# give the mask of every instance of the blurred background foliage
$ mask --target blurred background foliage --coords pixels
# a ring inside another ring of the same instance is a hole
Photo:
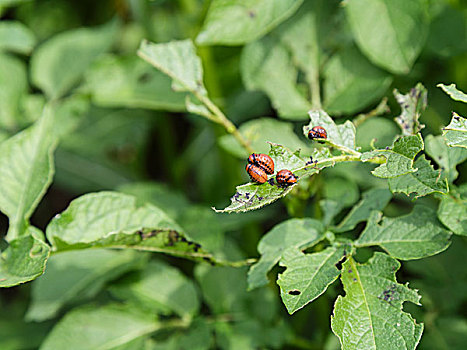
[[[284,200],[251,214],[215,214],[209,207],[225,207],[236,185],[247,181],[244,151],[222,127],[185,111],[185,94],[170,91],[170,80],[135,55],[142,39],[160,42],[189,38],[196,39],[202,28],[211,2],[198,0],[37,0],[0,0],[0,142],[30,125],[38,118],[46,99],[61,97],[60,113],[66,123],[57,127],[63,135],[55,155],[56,172],[53,183],[32,218],[32,224],[41,229],[76,196],[98,190],[119,190],[155,204],[172,216],[188,232],[203,232],[222,255],[233,260],[257,256],[257,242],[272,226],[290,217],[324,217],[319,200],[344,200],[347,209],[359,200],[362,191],[374,186],[387,186],[383,180],[370,176],[371,164],[341,164],[303,182]],[[50,260],[46,274],[34,282],[14,288],[0,290],[0,349],[31,349],[39,347],[51,328],[65,315],[87,322],[95,311],[117,320],[125,308],[158,314],[163,319],[175,315],[182,320],[195,317],[185,331],[170,328],[133,341],[121,349],[201,349],[205,348],[242,349],[269,348],[338,349],[338,339],[330,332],[329,319],[334,298],[341,292],[338,282],[313,303],[290,317],[286,312],[275,284],[247,293],[245,269],[211,267],[169,257],[142,253],[92,250]],[[399,128],[392,119],[401,112],[392,94],[394,87],[404,93],[421,81],[428,90],[428,107],[422,116],[423,134],[439,135],[441,127],[448,124],[453,110],[467,116],[467,107],[450,99],[435,84],[455,82],[460,90],[467,91],[467,3],[462,0],[424,0],[427,13],[426,36],[412,67],[405,72],[395,72],[373,65],[357,47],[341,2],[336,0],[325,4],[330,17],[319,36],[322,53],[321,79],[324,109],[341,121],[371,110],[386,96],[391,113],[366,120],[357,128],[357,142],[365,151],[374,137],[378,147],[390,145]],[[256,38],[246,45],[199,45],[197,51],[203,62],[205,84],[210,96],[241,131],[251,134],[256,151],[267,151],[267,140],[282,142],[292,148],[310,148],[301,131],[309,107],[303,73],[289,63],[288,50],[293,50],[293,27],[309,4],[305,5],[265,36]],[[426,327],[420,349],[459,349],[467,343],[467,278],[464,266],[466,239],[454,236],[451,249],[437,256],[404,264],[398,278],[421,290],[422,308],[406,306]],[[409,212],[414,203],[404,195],[396,195],[384,211],[387,216],[398,216]],[[467,176],[466,164],[462,164],[455,185],[463,184]],[[177,298],[172,298],[170,282],[184,289]],[[5,234],[9,222],[3,215],[0,219],[0,234]],[[419,201],[434,207],[436,200],[430,196]],[[42,348],[61,348],[49,338]],[[95,309],[80,308],[85,304],[105,306]],[[162,286],[157,296],[152,291],[154,284]],[[293,81],[279,75],[291,71]],[[271,49],[275,57],[260,56]],[[367,258],[365,250],[359,252],[362,262]],[[66,279],[67,273],[76,277],[74,283]],[[268,64],[279,72],[275,77]],[[76,69],[69,73],[70,61]],[[277,40],[283,40],[284,46],[277,46]]]

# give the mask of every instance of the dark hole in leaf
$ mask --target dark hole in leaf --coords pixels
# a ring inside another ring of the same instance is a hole
[[[288,292],[288,294],[293,295],[300,295],[301,293],[301,291],[297,290],[292,290]]]

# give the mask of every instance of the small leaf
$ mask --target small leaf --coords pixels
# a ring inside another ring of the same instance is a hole
[[[332,119],[325,111],[321,110],[310,110],[308,113],[310,117],[311,121],[308,125],[303,127],[303,132],[306,138],[310,129],[316,126],[322,126],[326,130],[327,134],[327,139],[322,141],[332,145],[342,146],[349,149],[354,150],[356,146],[355,143],[355,137],[356,131],[355,127],[351,121],[347,121],[343,124],[337,126]]]
[[[250,144],[251,148],[255,150],[258,153],[267,153],[269,148],[267,142],[271,142],[281,144],[291,149],[295,149],[308,150],[309,148],[307,144],[300,139],[293,131],[293,124],[275,119],[271,118],[258,118],[245,122],[240,126],[239,131]],[[239,158],[246,159],[249,154],[232,135],[223,135],[219,141],[220,145],[228,152]]]
[[[53,255],[48,261],[46,274],[32,284],[32,299],[25,317],[29,321],[39,322],[56,316],[60,309],[67,303],[79,301],[95,296],[107,282],[116,278],[124,273],[141,265],[146,261],[145,255],[132,251],[120,251],[101,249],[89,249],[85,250],[65,252]]]
[[[334,312],[331,318],[331,329],[338,336],[343,349],[364,349],[368,350],[387,349],[415,349],[420,340],[423,330],[423,324],[419,325],[409,314],[402,311],[403,302],[408,301],[419,305],[420,296],[406,285],[398,284],[394,274],[400,267],[400,262],[382,253],[376,252],[372,258],[365,264],[357,264],[351,256],[343,265],[341,277],[346,295],[338,297],[334,306]]]
[[[157,44],[144,40],[141,44],[138,53],[140,57],[173,79],[172,88],[174,91],[184,92],[188,91],[195,94],[207,95],[203,82],[203,71],[201,61],[196,54],[195,47],[191,40],[174,41],[167,43]]]
[[[386,217],[381,220],[381,213],[373,212],[369,219],[365,229],[359,238],[355,243],[357,247],[361,247],[378,245],[385,250],[392,256],[397,259],[406,260],[418,259],[437,254],[447,249],[450,244],[450,238],[451,234],[440,225],[433,210],[425,206],[417,205],[410,214],[394,218],[390,218]]]
[[[108,50],[112,44],[112,39],[116,36],[117,24],[115,21],[98,28],[81,28],[62,33],[55,36],[38,47],[33,53],[31,60],[31,78],[33,83],[44,91],[49,98],[56,99],[64,95],[77,84],[85,71],[98,56]]]
[[[406,136],[397,139],[394,143],[391,149],[370,151],[362,154],[361,159],[364,161],[380,156],[384,156],[386,158],[386,162],[372,171],[372,174],[377,177],[386,178],[392,178],[417,171],[413,167],[414,158],[424,147],[423,141],[420,134],[416,135]]]
[[[428,135],[425,140],[426,146],[426,152],[431,158],[435,160],[438,164],[441,170],[441,178],[447,178],[450,183],[451,183],[458,177],[458,173],[456,169],[457,165],[463,162],[467,159],[467,150],[461,147],[451,147],[447,146],[443,137],[439,136]]]
[[[48,106],[44,108],[42,117],[32,126],[0,144],[0,189],[0,210],[9,217],[9,230],[6,238],[10,240],[22,234],[27,226],[27,222],[53,179],[54,167],[52,154],[56,146],[56,138],[52,131],[54,126],[54,118],[51,107]]]
[[[391,193],[386,189],[382,189],[376,188],[368,190],[364,193],[360,202],[352,208],[352,209],[336,228],[333,230],[336,232],[342,232],[349,231],[355,228],[358,223],[365,221],[369,218],[372,211],[376,210],[380,211],[384,209],[391,199],[392,197]]]
[[[121,57],[114,55],[109,55],[97,60],[88,71],[86,75],[87,85],[92,95],[93,102],[97,105],[105,107],[117,107],[144,108],[157,110],[180,111],[185,111],[185,100],[186,94],[172,91],[171,88],[171,79],[160,71],[154,70],[152,66],[134,56]]]
[[[281,298],[289,313],[292,314],[317,298],[324,293],[329,285],[336,280],[340,272],[335,266],[343,257],[345,253],[344,247],[329,247],[324,250],[316,253],[306,254],[295,248],[288,249],[282,255],[280,262],[280,266],[285,267],[285,272],[279,274],[277,282],[281,289]]]
[[[467,186],[464,185],[459,188],[458,193],[452,193],[452,192],[448,195],[442,197],[438,210],[438,218],[442,223],[456,234],[460,235],[467,236]]]
[[[433,193],[447,193],[448,189],[446,179],[442,178],[440,170],[435,171],[423,153],[414,163],[414,167],[418,170],[395,178],[390,178],[388,182],[391,193],[400,192],[405,193],[408,197],[411,193],[415,193],[415,198],[427,195]]]
[[[36,43],[36,39],[33,32],[30,29],[20,22],[16,21],[9,21],[3,20],[0,24],[0,51],[11,51],[16,53],[25,54],[29,54],[32,50]]]
[[[443,135],[446,141],[446,144],[451,147],[458,147],[467,148],[467,119],[464,118],[453,112],[453,116],[449,125],[443,128]]]
[[[294,65],[287,49],[277,38],[271,37],[266,37],[261,40],[254,42],[245,46],[241,58],[241,67],[242,77],[246,87],[250,90],[260,90],[266,93],[271,100],[273,106],[282,118],[292,120],[302,120],[306,119],[306,112],[311,108],[311,104],[307,100],[300,92],[297,88],[298,70]]]
[[[29,233],[10,241],[8,246],[5,250],[1,252],[0,261],[0,287],[11,287],[34,279],[43,274],[50,250],[49,246],[37,237],[33,231],[38,229],[29,227],[25,233]]]
[[[40,347],[41,350],[67,349],[72,350],[99,349],[112,349],[118,346],[126,344],[137,338],[147,335],[157,330],[160,326],[153,315],[132,312],[114,307],[112,305],[101,307],[87,307],[73,310],[65,315],[54,327]]]
[[[261,255],[259,261],[251,267],[248,273],[248,289],[250,290],[259,287],[268,283],[267,274],[272,268],[281,259],[283,252],[289,248],[293,248],[304,249],[312,246],[321,240],[323,235],[324,229],[323,225],[317,220],[306,218],[308,219],[289,219],[275,226],[262,237],[258,245],[258,251]]]
[[[396,88],[393,93],[401,108],[402,112],[395,120],[400,126],[403,135],[415,135],[425,126],[419,123],[419,119],[422,112],[426,109],[427,103],[427,89],[419,82],[414,89],[413,87],[408,94],[402,95]]]
[[[302,4],[303,0],[285,0],[278,2],[273,2],[265,0],[246,1],[244,0],[215,0],[211,2],[203,27],[197,37],[196,42],[203,45],[221,44],[232,45],[239,45],[250,42],[262,36],[293,14],[298,8]]]
[[[116,297],[125,301],[134,300],[145,309],[168,315],[174,312],[181,317],[193,317],[198,311],[200,305],[194,283],[181,273],[180,270],[165,263],[158,261],[151,261],[141,274],[138,279],[126,282],[118,283],[110,287],[111,293]]]
[[[404,1],[384,0],[353,0],[345,2],[346,15],[357,44],[364,54],[374,63],[396,74],[407,74],[423,48],[428,32],[428,25],[427,6],[423,0]]]
[[[442,84],[438,84],[437,87],[439,87],[449,95],[453,100],[460,101],[466,103],[467,103],[467,95],[463,92],[457,89],[455,84],[446,85]]]

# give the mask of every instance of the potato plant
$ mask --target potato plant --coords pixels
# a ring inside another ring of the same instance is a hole
[[[255,0],[153,0],[65,1],[3,0],[0,4],[0,349],[201,349],[463,349],[467,342],[466,297],[467,199],[466,170],[467,149],[467,40],[466,5],[455,0]],[[249,181],[245,168],[250,153],[268,153],[276,168],[264,183]],[[280,185],[276,178],[277,171],[289,169],[298,181]],[[309,140],[309,131],[320,125],[327,137]]]

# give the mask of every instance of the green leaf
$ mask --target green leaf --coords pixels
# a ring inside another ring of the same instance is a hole
[[[358,223],[365,221],[370,217],[371,212],[375,210],[382,211],[390,201],[392,197],[391,193],[386,189],[373,188],[369,190],[364,193],[360,202],[355,205],[352,209],[347,215],[334,230],[336,232],[342,232],[349,231],[355,228]]]
[[[94,297],[108,281],[112,280],[126,272],[141,266],[146,261],[145,255],[132,251],[118,251],[102,249],[90,249],[88,250],[63,252],[52,256],[48,261],[46,274],[32,284],[32,299],[25,317],[27,321],[34,321],[39,322],[56,316],[64,305]]]
[[[447,193],[448,189],[446,179],[441,177],[441,170],[434,170],[430,162],[426,159],[424,153],[414,162],[414,166],[418,170],[395,178],[390,178],[388,182],[391,192],[402,192],[408,196],[412,193],[415,193],[415,198],[427,195],[433,193]]]
[[[0,87],[0,105],[2,106],[0,109],[0,127],[7,129],[14,129],[17,127],[18,121],[22,117],[20,113],[20,104],[22,97],[26,95],[28,86],[27,79],[27,73],[25,64],[20,60],[12,56],[0,52]]]
[[[270,142],[281,144],[291,149],[309,150],[309,146],[304,142],[294,133],[292,124],[288,122],[284,122],[273,118],[255,118],[255,119],[248,121],[240,126],[239,131],[250,144],[251,148],[255,150],[258,153],[267,153],[269,148],[267,141]],[[232,135],[225,135],[220,138],[219,142],[222,148],[233,155],[242,159],[246,159],[249,154]]]
[[[443,135],[446,141],[446,144],[451,147],[458,147],[467,148],[467,119],[458,115],[457,113],[453,112],[453,116],[449,125],[443,128]]]
[[[374,63],[396,74],[407,74],[423,48],[428,32],[427,4],[422,0],[414,0],[409,2],[404,0],[352,0],[345,3],[346,15],[357,44],[364,54]]]
[[[142,42],[138,51],[138,56],[152,65],[173,79],[172,88],[174,91],[184,92],[188,91],[194,94],[207,95],[203,82],[203,71],[201,61],[197,55],[192,40],[173,41],[168,43],[156,44],[145,40]]]
[[[380,149],[385,147],[393,142],[400,131],[396,124],[390,119],[383,117],[376,117],[376,116],[368,119],[357,126],[356,141],[357,139],[357,147],[360,147],[364,151],[368,151],[375,148]]]
[[[332,118],[323,110],[312,110],[308,112],[308,113],[311,120],[309,124],[303,127],[303,132],[306,138],[310,129],[316,126],[322,126],[326,130],[327,134],[327,139],[322,141],[332,146],[334,145],[344,147],[349,149],[354,150],[356,146],[355,143],[355,137],[356,131],[355,127],[351,121],[347,121],[343,124],[339,125],[336,125]]]
[[[152,66],[134,56],[123,56],[109,55],[97,60],[96,61],[86,75],[87,86],[91,93],[94,104],[106,107],[118,107],[143,108],[159,110],[180,111],[185,111],[185,100],[186,94],[172,91],[171,88],[171,79],[160,71],[154,70]]]
[[[362,247],[378,245],[385,250],[392,256],[397,259],[406,260],[418,259],[437,254],[447,249],[450,244],[450,232],[444,229],[439,223],[433,210],[425,206],[417,205],[410,214],[394,218],[390,218],[386,217],[381,220],[381,213],[373,212],[369,219],[365,229],[359,238],[355,243],[357,247]]]
[[[126,344],[133,340],[151,333],[158,329],[160,326],[153,315],[136,313],[110,306],[98,307],[95,306],[76,309],[66,314],[55,326],[49,334],[41,346],[39,350],[66,349],[72,350],[99,349],[112,349],[118,346]]]
[[[30,281],[43,274],[50,250],[48,245],[38,238],[34,232],[35,229],[30,227],[26,233],[29,233],[10,241],[8,246],[5,250],[1,252],[0,261],[0,287],[10,287]]]
[[[466,103],[467,103],[467,95],[463,92],[457,89],[455,84],[446,85],[442,84],[438,84],[437,87],[439,87],[450,96],[453,100],[460,101]]]
[[[250,290],[259,287],[268,283],[267,274],[279,261],[288,248],[293,248],[304,249],[312,246],[318,242],[323,238],[324,227],[319,221],[307,218],[308,219],[289,219],[277,225],[262,237],[258,245],[258,252],[262,255],[257,263],[252,265],[248,273],[248,289]]]
[[[449,316],[442,316],[438,318],[427,328],[423,338],[422,339],[420,348],[426,350],[463,350],[467,341],[467,319],[459,317],[455,315],[451,315]]]
[[[392,81],[392,77],[380,69],[374,66],[353,46],[342,49],[332,56],[326,64],[324,71],[324,83],[323,87],[324,95],[324,107],[327,112],[331,114],[348,114],[357,112],[380,98],[386,92]]]
[[[438,218],[442,223],[456,234],[460,235],[467,236],[467,186],[464,185],[459,188],[458,193],[454,193],[452,192],[448,195],[442,197],[438,210]]]
[[[366,161],[383,155],[386,159],[386,162],[372,171],[372,174],[377,177],[386,178],[393,178],[416,171],[417,169],[413,168],[414,158],[424,147],[423,141],[421,135],[417,134],[418,135],[405,136],[398,138],[393,144],[392,148],[388,148],[384,150],[377,150],[363,153],[361,157],[362,161]]]
[[[25,54],[29,54],[32,50],[36,43],[36,39],[33,32],[30,29],[20,22],[16,21],[2,21],[0,24],[0,51],[11,51],[16,53]]]
[[[418,305],[420,297],[415,290],[409,289],[408,285],[403,285],[396,282],[395,273],[400,267],[400,262],[382,253],[377,252],[367,263],[362,265],[355,262],[351,256],[343,265],[341,277],[346,295],[337,298],[334,308],[334,313],[331,319],[331,329],[339,338],[342,348],[346,350],[351,349],[415,349],[421,337],[423,330],[423,324],[417,324],[409,314],[402,311],[403,302],[408,301]]]
[[[322,187],[322,193],[325,198],[339,202],[343,208],[351,206],[359,199],[360,192],[357,183],[352,179],[347,177],[333,176],[332,177],[328,177]]]
[[[302,120],[306,119],[306,112],[311,108],[311,104],[307,100],[300,92],[297,88],[298,70],[294,65],[287,49],[277,38],[271,37],[266,37],[261,40],[247,45],[243,50],[241,58],[241,70],[243,80],[247,89],[252,90],[260,90],[266,93],[271,100],[273,106],[282,118],[293,120]]]
[[[182,317],[192,318],[199,310],[200,304],[194,284],[184,275],[178,269],[160,261],[151,261],[145,269],[137,279],[123,282],[111,286],[111,291],[116,297],[125,301],[134,300],[146,310],[168,315],[174,313]]]
[[[431,158],[435,160],[438,164],[441,170],[441,178],[447,178],[450,183],[451,183],[458,177],[458,173],[456,169],[457,165],[463,162],[467,159],[467,150],[463,148],[459,147],[451,147],[447,146],[442,136],[427,135],[425,139],[426,148],[426,152]]]
[[[0,189],[0,210],[9,217],[9,231],[7,237],[10,240],[22,234],[27,226],[28,219],[32,214],[51,182],[54,170],[52,154],[56,146],[56,138],[52,131],[53,129],[54,118],[51,108],[47,106],[44,108],[42,117],[32,126],[0,144]]]
[[[240,0],[215,0],[211,2],[203,27],[198,35],[196,39],[197,43],[204,45],[220,44],[233,45],[238,45],[250,42],[262,36],[293,14],[298,8],[302,4],[303,0],[285,0],[278,2],[273,2],[265,0],[256,0],[252,1]]]
[[[112,22],[101,27],[95,28],[81,28],[58,34],[39,46],[33,53],[31,60],[31,78],[33,83],[38,87],[43,90],[48,97],[52,99],[56,99],[64,95],[78,83],[83,74],[95,59],[110,48],[115,37],[118,27],[116,22]]]
[[[281,289],[281,298],[289,313],[292,314],[317,298],[326,291],[327,287],[336,280],[340,273],[335,265],[345,256],[345,251],[344,247],[329,247],[324,250],[316,253],[305,254],[298,249],[294,248],[289,249],[284,252],[280,261],[280,266],[285,267],[285,272],[279,274],[277,282]]]
[[[289,193],[297,184],[291,185],[285,188],[280,186],[274,181],[275,175],[269,175],[269,181],[262,184],[253,183],[249,183],[236,187],[236,193],[231,198],[231,204],[224,209],[220,210],[213,208],[216,212],[221,213],[244,212],[258,209],[283,197]],[[326,167],[334,165],[334,161],[330,159],[316,158],[321,160],[313,165],[308,163],[299,157],[298,152],[294,153],[282,146],[271,143],[271,149],[268,155],[274,160],[276,171],[287,169],[291,171],[297,176],[299,180],[306,177],[314,175]]]
[[[419,118],[427,106],[427,89],[419,82],[414,89],[413,87],[408,94],[402,95],[396,88],[393,92],[395,97],[401,107],[402,113],[394,119],[400,126],[403,135],[415,135],[425,126],[419,123]]]

